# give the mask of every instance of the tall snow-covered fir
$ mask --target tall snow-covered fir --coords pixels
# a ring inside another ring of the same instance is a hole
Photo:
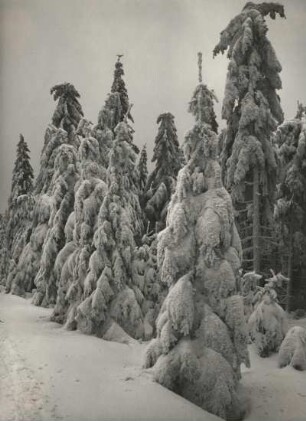
[[[106,157],[101,157],[101,151],[106,152],[107,145],[100,145],[99,141],[93,136],[93,129],[90,122],[84,119],[81,119],[77,132],[81,139],[78,154],[81,169],[80,178],[75,188],[75,195],[74,210],[70,215],[66,223],[65,230],[66,244],[57,255],[55,263],[55,273],[58,285],[58,291],[56,305],[53,314],[52,319],[61,323],[66,322],[68,328],[72,329],[76,326],[74,319],[77,305],[80,303],[82,297],[84,281],[86,277],[88,269],[89,259],[94,250],[93,243],[93,237],[97,224],[97,219],[100,207],[107,190],[106,179],[106,170],[102,163],[109,159]],[[113,135],[109,134],[106,138],[109,139]],[[102,131],[100,139],[104,139]]]
[[[169,292],[163,304],[156,323],[157,337],[151,341],[146,353],[145,367],[154,366],[154,376],[156,381],[205,409],[226,419],[242,419],[244,412],[244,406],[237,393],[241,363],[249,364],[247,345],[247,330],[243,312],[243,298],[238,296],[236,286],[241,256],[241,244],[235,225],[231,197],[222,185],[220,166],[217,159],[218,142],[213,109],[214,94],[201,81],[193,98],[199,106],[193,107],[196,123],[186,136],[184,150],[187,163],[179,172],[177,186],[169,206],[166,228],[158,235],[158,261],[162,281],[168,284]]]
[[[53,96],[54,101],[58,100],[57,105],[52,118],[52,123],[55,127],[60,128],[64,130],[69,134],[73,133],[78,125],[79,121],[83,117],[83,113],[82,108],[79,102],[80,95],[79,93],[72,84],[66,82],[61,84],[53,86],[50,91]]]
[[[11,190],[11,194],[9,200],[9,208],[14,204],[14,200],[19,196],[30,193],[32,189],[33,185],[33,180],[34,176],[33,173],[33,169],[30,163],[29,149],[27,144],[22,134],[20,134],[20,139],[17,145],[16,158],[13,171],[12,183]]]
[[[9,268],[7,275],[6,288],[7,292],[11,290],[11,284],[15,275],[17,265],[22,251],[29,239],[31,232],[32,216],[34,201],[32,193],[33,185],[33,170],[30,162],[29,149],[22,134],[21,133],[17,148],[16,159],[13,171],[11,191],[8,204],[8,216],[9,218],[7,226],[7,248],[9,263]]]
[[[110,163],[108,169],[108,189],[99,212],[97,229],[94,236],[95,252],[90,256],[89,271],[84,282],[84,291],[82,303],[77,307],[75,319],[79,329],[87,333],[93,333],[99,336],[103,336],[114,322],[122,328],[133,337],[143,337],[143,316],[141,306],[144,301],[143,290],[143,285],[137,285],[132,276],[132,269],[134,253],[136,247],[135,238],[137,232],[141,231],[139,216],[141,212],[138,196],[138,173],[136,165],[136,153],[133,149],[132,142],[131,130],[127,122],[123,121],[117,125],[115,131],[116,135],[110,157]]]
[[[271,221],[273,213],[273,202],[275,198],[277,162],[271,138],[271,134],[283,120],[283,114],[277,90],[282,88],[280,76],[281,67],[274,50],[266,35],[268,30],[265,18],[268,14],[274,20],[277,14],[284,18],[284,7],[277,3],[264,3],[256,4],[248,1],[240,14],[235,17],[221,33],[219,42],[214,51],[214,56],[226,51],[229,62],[222,111],[222,116],[227,122],[227,129],[222,141],[221,164],[225,184],[231,193],[232,198],[239,215],[237,219],[239,231],[242,239],[245,269],[253,269],[257,272],[263,270],[263,256],[268,254],[269,245],[264,239],[271,236]]]
[[[145,189],[146,184],[147,184],[148,173],[147,162],[147,154],[146,145],[144,145],[141,151],[138,163],[139,179],[139,180],[140,191],[143,193]]]
[[[33,213],[30,239],[23,249],[12,282],[12,291],[19,295],[32,290],[35,285],[37,289],[32,301],[37,305],[50,305],[55,303],[57,291],[56,281],[54,275],[54,263],[57,254],[64,244],[64,227],[74,202],[74,186],[78,177],[77,160],[77,139],[74,133],[83,114],[78,101],[79,94],[71,84],[65,83],[51,88],[54,100],[58,100],[52,119],[52,123],[46,128],[45,139],[40,161],[40,167],[33,191],[35,203]]]
[[[150,230],[158,232],[164,228],[166,222],[167,208],[172,194],[174,190],[177,174],[182,165],[182,157],[179,146],[174,119],[174,116],[168,112],[160,115],[157,120],[157,124],[159,124],[157,136],[156,135],[152,162],[155,162],[155,168],[149,175],[145,191],[145,209],[146,215],[150,223]]]
[[[132,116],[131,116],[129,99],[127,89],[125,85],[125,82],[123,78],[124,74],[123,64],[121,61],[121,57],[124,55],[117,55],[117,62],[115,63],[114,78],[113,83],[111,88],[111,92],[119,95],[119,106],[116,110],[118,116],[117,119],[117,125],[120,121],[124,121],[123,120],[126,115],[133,123],[134,122]]]
[[[275,140],[278,146],[279,165],[278,188],[278,197],[274,211],[276,220],[279,222],[283,245],[281,252],[286,264],[283,268],[289,279],[287,291],[287,310],[291,310],[293,306],[297,308],[303,307],[303,302],[306,296],[306,287],[305,283],[306,269],[306,197],[305,193],[306,189],[306,107],[299,103],[297,114],[295,118],[285,122],[279,126],[276,133]]]
[[[22,258],[22,254],[31,234],[32,228],[32,222],[34,202],[33,193],[33,170],[30,161],[29,150],[27,144],[24,139],[23,135],[20,135],[20,139],[17,147],[16,160],[14,165],[11,190],[8,205],[8,221],[6,229],[7,241],[7,270],[5,283],[7,292],[20,293],[20,289],[15,285],[14,281],[19,263]]]
[[[59,252],[65,246],[65,235],[64,230],[67,220],[73,209],[74,203],[74,188],[79,176],[77,149],[79,142],[76,132],[79,123],[83,115],[82,108],[77,99],[80,95],[72,84],[66,83],[54,86],[51,90],[54,100],[58,102],[54,113],[52,119],[53,124],[57,127],[55,138],[60,130],[62,134],[64,142],[58,148],[54,148],[51,156],[54,160],[54,164],[52,170],[48,190],[45,190],[50,200],[50,217],[48,221],[48,230],[43,244],[39,270],[35,277],[36,292],[33,298],[33,304],[38,305],[47,306],[56,304],[57,290],[58,282],[54,266],[56,258]],[[53,136],[51,140],[51,145],[54,138]]]
[[[134,145],[132,137],[133,130],[128,123],[131,106],[125,107],[129,98],[122,77],[122,63],[117,60],[112,91],[98,117],[98,125],[91,129],[88,124],[79,150],[81,166],[81,181],[76,193],[74,212],[68,220],[66,227],[66,245],[59,254],[56,263],[56,269],[60,280],[57,302],[52,319],[65,323],[67,328],[72,329],[78,328],[84,332],[103,336],[114,322],[133,336],[140,337],[144,336],[143,306],[145,301],[143,296],[144,284],[142,279],[134,277],[135,271],[134,261],[138,255],[136,245],[143,231],[143,221],[139,199],[139,175],[136,163],[138,148]],[[105,158],[100,156],[107,149],[107,145],[111,146]],[[97,148],[103,139],[101,129],[105,130],[104,137],[105,142]],[[122,109],[126,109],[126,115],[121,114]],[[114,86],[118,87],[119,91],[114,91]],[[115,139],[111,140],[113,131]]]

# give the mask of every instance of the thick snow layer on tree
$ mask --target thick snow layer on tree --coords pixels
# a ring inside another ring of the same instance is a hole
[[[144,362],[145,367],[154,367],[154,377],[159,383],[205,409],[225,419],[242,420],[247,409],[238,389],[238,383],[241,376],[240,369],[241,364],[249,365],[247,346],[248,333],[244,315],[243,298],[237,292],[241,254],[241,245],[234,221],[234,213],[230,196],[223,186],[221,179],[221,169],[217,160],[218,142],[214,127],[213,95],[206,86],[201,85],[196,90],[193,99],[195,103],[190,110],[196,118],[196,124],[186,135],[184,149],[186,164],[179,172],[175,191],[169,204],[165,229],[159,233],[157,256],[161,281],[169,286],[169,291],[162,305],[156,321],[156,338],[152,340],[147,349]]]
[[[57,281],[54,271],[54,266],[57,255],[65,243],[65,225],[70,214],[73,210],[74,200],[74,187],[79,176],[78,171],[77,151],[75,146],[64,144],[54,151],[56,156],[54,162],[53,174],[49,188],[49,193],[51,205],[51,211],[48,223],[48,230],[43,244],[39,270],[34,281],[37,288],[36,293],[33,298],[33,302],[37,305],[47,306],[56,302],[57,290]]]
[[[141,370],[142,356],[146,345],[131,340],[129,345],[105,341],[97,338],[83,335],[79,332],[67,332],[57,324],[49,322],[51,310],[31,305],[30,301],[14,296],[0,294],[0,376],[1,380],[0,399],[0,421],[9,421],[27,419],[34,421],[48,421],[58,419],[77,421],[120,421],[130,419],[134,421],[216,421],[221,419],[204,411],[181,397],[153,382],[150,370]],[[277,354],[265,359],[260,358],[251,345],[250,354],[252,365],[250,369],[242,368],[242,381],[248,411],[245,421],[304,421],[306,410],[306,375],[289,366],[282,369],[278,369]],[[290,322],[306,327],[306,319]]]
[[[126,122],[120,122],[115,129],[116,137],[110,155],[110,161],[107,174],[108,188],[103,198],[97,219],[96,228],[93,239],[94,251],[90,254],[88,269],[81,286],[82,291],[78,295],[79,301],[73,295],[72,300],[75,304],[71,313],[71,322],[84,332],[103,336],[113,321],[117,323],[132,336],[138,338],[144,336],[143,314],[141,309],[144,299],[142,291],[144,287],[139,278],[134,280],[132,276],[134,255],[136,248],[135,238],[142,232],[141,210],[138,195],[138,172],[136,166],[136,154],[134,150],[130,128]],[[70,323],[70,316],[66,322]]]
[[[287,333],[285,338],[282,343],[279,352],[279,356],[278,363],[281,368],[291,364],[294,368],[301,371],[306,370],[306,329],[300,326],[293,326]]]
[[[34,285],[34,280],[39,268],[43,244],[48,230],[48,222],[50,217],[51,207],[51,199],[48,195],[44,194],[38,198],[33,211],[32,233],[29,241],[25,246],[20,256],[16,269],[12,272],[10,271],[9,276],[7,280],[8,286],[13,294],[22,295],[26,292],[30,292]]]
[[[57,256],[55,264],[56,270],[56,278],[58,281],[58,291],[56,305],[52,316],[52,320],[62,323],[66,323],[67,328],[74,329],[76,325],[75,316],[77,307],[81,302],[84,286],[84,282],[87,275],[90,255],[93,250],[93,236],[97,226],[99,210],[107,191],[107,186],[104,180],[106,176],[106,170],[102,164],[101,149],[98,140],[92,137],[92,130],[89,122],[85,119],[81,119],[77,133],[85,137],[81,139],[78,154],[81,171],[81,177],[75,188],[74,212],[70,214],[65,227],[65,235],[66,243],[64,247]]]

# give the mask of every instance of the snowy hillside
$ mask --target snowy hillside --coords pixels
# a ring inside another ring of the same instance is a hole
[[[89,337],[79,332],[65,332],[60,325],[48,321],[51,310],[32,306],[29,301],[18,297],[0,294],[0,421],[23,420],[91,420],[104,421],[108,420],[175,421],[213,421],[219,418],[202,410],[184,399],[153,382],[150,371],[141,369],[142,359],[145,345],[134,341],[128,345],[105,341],[94,337]],[[304,421],[306,410],[306,373],[297,371],[290,367],[283,369],[277,369],[277,355],[264,359],[258,357],[251,346],[250,351],[252,368],[243,370],[242,383],[249,398],[249,413],[245,419],[251,421]],[[296,324],[306,326],[306,318]]]
[[[49,321],[51,310],[32,306],[29,299],[0,294],[0,421],[47,421],[61,419],[75,421],[87,420],[91,421],[124,420],[159,421],[169,420],[214,421],[220,419],[206,412],[189,402],[152,381],[149,373],[141,369],[143,353],[146,345],[134,341],[129,345],[106,341],[84,335],[79,332],[67,332],[59,325]]]

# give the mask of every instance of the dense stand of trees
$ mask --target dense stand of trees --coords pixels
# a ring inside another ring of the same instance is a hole
[[[51,89],[56,108],[45,133],[38,174],[34,180],[27,144],[20,134],[7,212],[0,217],[0,281],[8,292],[21,295],[34,290],[33,304],[53,307],[52,319],[72,329],[111,339],[129,335],[138,339],[152,339],[146,354],[145,366],[154,366],[154,374],[157,381],[213,413],[228,419],[241,419],[244,410],[237,393],[241,363],[249,364],[247,348],[248,337],[246,320],[253,310],[253,292],[262,279],[267,278],[271,268],[285,274],[274,276],[261,292],[257,312],[266,304],[260,298],[268,296],[276,308],[276,289],[287,282],[281,302],[286,309],[306,308],[306,108],[299,103],[296,118],[285,121],[277,92],[281,87],[281,66],[267,35],[266,17],[285,17],[283,6],[276,3],[256,4],[249,2],[221,33],[214,55],[227,51],[229,62],[221,117],[226,120],[226,127],[218,136],[218,124],[214,110],[215,93],[202,82],[202,54],[198,55],[199,81],[188,106],[196,122],[180,147],[173,114],[165,111],[156,118],[158,126],[152,159],[153,169],[148,171],[146,146],[140,152],[133,139],[133,119],[121,56],[116,60],[112,86],[95,124],[84,118],[79,93],[71,83],[58,84]],[[252,324],[259,345],[264,337],[257,324]]]

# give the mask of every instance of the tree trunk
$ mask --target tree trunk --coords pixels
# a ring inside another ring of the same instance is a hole
[[[286,304],[286,311],[289,312],[291,308],[292,290],[292,286],[293,280],[292,282],[293,266],[293,235],[292,224],[290,224],[289,231],[289,248],[288,269],[288,276],[289,280],[287,285]]]
[[[258,168],[255,167],[253,171],[253,269],[256,274],[260,272],[260,217],[260,203],[259,180],[259,173]]]

